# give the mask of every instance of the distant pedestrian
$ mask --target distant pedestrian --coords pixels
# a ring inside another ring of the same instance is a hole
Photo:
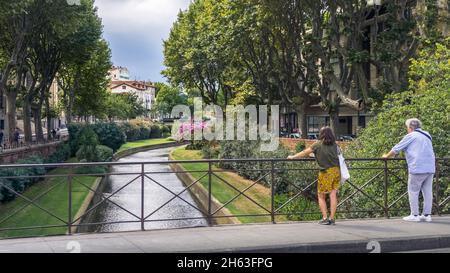
[[[0,129],[0,151],[3,151],[4,134],[3,130]]]
[[[398,155],[401,151],[405,151],[409,174],[408,179],[408,190],[411,213],[409,216],[402,218],[406,221],[418,222],[422,220],[428,222],[432,221],[431,217],[433,200],[432,185],[435,172],[435,155],[433,150],[431,134],[421,129],[422,125],[421,121],[415,118],[406,120],[406,125],[408,134],[396,145],[392,149],[389,153],[383,155],[383,158],[389,158]],[[423,213],[420,217],[419,215],[419,195],[421,191],[424,200]]]
[[[18,128],[16,128],[13,134],[13,139],[14,143],[13,141],[15,147],[19,147],[19,145],[20,133]]]
[[[60,128],[58,128],[55,134],[57,140],[59,141],[61,138],[61,133]]]
[[[52,136],[52,139],[55,140],[56,138],[56,133],[57,133],[55,129],[53,128],[51,132]]]
[[[339,187],[341,178],[339,157],[337,152],[341,149],[337,146],[335,135],[330,127],[323,127],[319,133],[319,140],[310,147],[299,153],[293,156],[289,156],[288,159],[293,159],[307,157],[312,153],[313,153],[320,168],[320,171],[318,177],[318,190],[317,188],[319,206],[323,216],[319,224],[324,225],[335,225],[335,217],[337,206],[337,194]],[[328,210],[326,200],[326,194],[329,194],[330,198],[330,216],[328,219]]]

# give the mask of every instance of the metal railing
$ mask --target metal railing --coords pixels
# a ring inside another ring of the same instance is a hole
[[[0,238],[2,232],[39,229],[64,228],[69,235],[77,228],[85,226],[98,226],[129,223],[140,223],[140,229],[145,230],[145,223],[159,221],[171,221],[204,219],[208,220],[231,217],[241,218],[250,217],[262,217],[274,223],[280,221],[312,219],[320,215],[315,199],[318,168],[312,159],[286,160],[282,159],[224,159],[222,160],[193,160],[133,162],[51,164],[1,165],[0,169],[19,170],[37,168],[53,169],[58,168],[67,169],[64,173],[49,173],[41,175],[20,175],[20,170],[16,175],[0,176],[0,194],[7,192],[25,201],[24,205],[0,216]],[[340,201],[338,205],[338,214],[342,218],[383,217],[387,218],[409,212],[407,189],[407,167],[404,159],[346,159],[352,177],[340,190]],[[433,213],[438,214],[450,212],[450,158],[436,159],[437,168],[434,181],[434,192]],[[12,221],[15,226],[7,226],[8,221],[31,205],[59,222],[59,224],[22,226]],[[14,187],[14,181],[21,179],[32,179],[39,180],[63,177],[45,191],[31,198]],[[67,184],[67,210],[64,216],[58,215],[53,208],[48,208],[38,202],[61,184]],[[106,178],[114,176],[130,176],[134,177],[107,195],[84,182],[79,177],[87,177]],[[155,218],[155,215],[175,199],[179,199],[193,209],[201,213],[202,217]],[[112,205],[132,216],[132,220],[127,219],[99,222],[82,220],[88,215],[106,203]],[[140,208],[138,213],[133,212],[124,205],[112,200],[121,190],[136,184],[139,189]],[[171,197],[149,213],[145,207],[146,193],[145,188],[150,183],[170,193]],[[188,174],[197,177],[180,192],[176,192],[155,177],[164,174]],[[74,216],[74,190],[75,186],[84,188],[95,197],[89,207],[80,215]],[[259,209],[260,213],[248,213],[229,215],[221,215],[217,213],[242,198]],[[244,174],[255,173],[251,183],[242,188],[220,174],[231,170],[216,167],[231,166],[239,173],[245,168]],[[183,195],[198,184],[202,184],[208,195],[207,205],[202,208],[197,203],[186,200]],[[221,207],[213,209],[214,189],[220,181],[221,186],[235,191],[235,196],[228,200],[223,200]],[[148,171],[146,166],[177,164],[185,166],[200,164],[201,168],[174,170],[170,169],[155,171]],[[248,192],[257,185],[264,185],[268,192],[265,202],[259,201]],[[139,171],[118,171],[116,167],[127,167],[139,165]],[[92,170],[93,167],[103,167],[105,171]],[[311,206],[300,207],[305,203]],[[92,168],[87,173],[86,168]]]

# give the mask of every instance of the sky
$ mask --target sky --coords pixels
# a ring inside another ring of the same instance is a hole
[[[163,60],[163,40],[168,38],[172,25],[176,21],[179,11],[187,9],[191,0],[95,0],[95,4],[98,8],[98,15],[102,18],[102,22],[104,27],[104,38],[109,42],[112,53],[112,61],[115,66],[123,66],[129,69],[131,79],[144,80],[149,80],[153,82],[164,82],[167,80],[159,73],[164,69]]]

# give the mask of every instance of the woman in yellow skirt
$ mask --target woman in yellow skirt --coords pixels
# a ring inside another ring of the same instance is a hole
[[[323,127],[319,133],[319,140],[310,147],[295,155],[287,157],[290,159],[294,159],[306,157],[313,153],[320,168],[318,179],[318,202],[323,216],[319,224],[326,225],[335,225],[335,217],[337,205],[337,193],[340,183],[340,173],[338,153],[338,148],[336,143],[336,139],[333,132],[330,127]],[[328,211],[326,201],[326,194],[330,194],[330,216],[328,219]]]

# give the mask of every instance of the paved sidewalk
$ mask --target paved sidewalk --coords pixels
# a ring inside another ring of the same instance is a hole
[[[306,222],[300,223],[264,224],[206,227],[169,230],[157,230],[142,232],[130,232],[103,234],[92,234],[22,239],[0,240],[0,253],[16,252],[65,253],[79,246],[82,253],[101,252],[151,253],[158,252],[286,252],[356,252],[369,253],[372,244],[376,250],[378,245],[381,252],[397,252],[427,249],[450,248],[450,216],[440,217],[435,216],[432,223],[410,223],[397,219],[355,220],[339,221],[336,226],[321,226],[316,223]]]

